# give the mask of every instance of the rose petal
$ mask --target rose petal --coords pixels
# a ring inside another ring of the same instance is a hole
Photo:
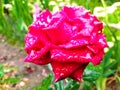
[[[77,63],[65,63],[57,62],[53,62],[51,63],[55,77],[55,81],[57,82],[57,81],[67,78],[65,77],[69,77],[70,74],[71,76],[71,72],[74,72],[79,66],[79,64]]]
[[[35,26],[36,28],[36,26],[40,28],[42,28],[47,27],[51,20],[52,15],[48,9],[44,10],[46,11],[41,12],[39,16],[37,17],[36,21],[33,22],[32,26]]]
[[[80,18],[81,20],[82,22],[83,20],[84,26],[80,32],[79,33],[83,36],[91,36],[91,34],[94,28],[93,27],[90,23],[89,19],[84,18]]]
[[[61,27],[53,28],[46,29],[46,31],[52,43],[56,44],[59,45],[57,44],[62,44],[68,42],[74,33],[73,32],[75,31],[72,31],[72,28],[70,24],[66,23],[65,23],[61,20],[62,23],[59,25]],[[59,22],[60,22],[60,21],[59,20]]]
[[[84,46],[88,44],[89,44],[89,40],[86,38],[80,38],[82,39],[70,40],[70,42],[67,42],[69,43],[59,45],[60,47],[68,49],[66,48],[76,48]]]
[[[38,39],[37,37],[32,35],[28,33],[25,39],[25,48],[23,49],[27,50],[31,50],[32,48],[37,46],[36,43],[37,45],[36,41],[37,43]]]
[[[105,35],[104,34],[100,34],[96,36],[91,36],[90,44],[91,42],[91,44],[86,47],[91,50],[93,53],[97,53],[102,50],[106,47],[107,47],[107,44],[105,39]]]
[[[77,80],[79,82],[80,82],[83,75],[84,70],[87,65],[88,64],[81,64],[78,69],[75,70],[70,76],[70,78]]]
[[[90,51],[84,48],[82,49],[77,50],[79,49],[72,50],[64,49],[55,49],[51,50],[51,58],[54,60],[52,61],[65,62],[76,62],[83,63],[90,62],[92,58],[91,56],[92,54]]]
[[[49,51],[48,54],[41,56],[43,57],[31,59],[30,60],[29,55],[25,58],[25,62],[29,62],[40,65],[44,65],[49,63],[53,60],[50,59]]]
[[[93,19],[93,22],[90,24],[92,25],[94,29],[93,32],[97,32],[97,33],[99,32],[97,31],[102,32],[103,24],[99,19],[98,21],[98,18],[94,16],[91,15],[90,19]]]
[[[77,33],[78,29],[78,26],[76,25],[72,26],[71,23],[67,22],[66,21],[66,15],[63,14],[65,13],[60,12],[58,13],[57,13],[54,15],[53,16],[51,22],[47,28],[44,28],[44,29],[47,33],[49,37],[51,40],[51,42],[58,45],[58,44],[62,44],[67,42],[71,39],[73,35]]]
[[[89,45],[86,47],[92,51],[92,52],[96,54],[102,49],[104,49],[100,47],[100,44],[95,44],[93,45]]]
[[[33,62],[39,64],[46,64],[50,62],[49,57],[50,59],[50,54],[48,55],[47,53],[49,52],[50,46],[49,44],[45,46],[41,49],[37,51],[35,50],[33,50],[29,51],[29,52],[26,58],[25,59],[26,62]]]
[[[66,15],[68,18],[67,19],[71,21],[75,21],[73,20],[75,19],[82,16],[87,14],[88,12],[89,14],[89,11],[84,9],[82,6],[78,8],[76,8],[64,6],[62,11],[66,13]]]
[[[94,56],[91,62],[94,64],[92,65],[96,65],[100,64],[100,63],[103,58],[104,52],[104,50],[102,50],[98,53],[94,55],[96,56]]]

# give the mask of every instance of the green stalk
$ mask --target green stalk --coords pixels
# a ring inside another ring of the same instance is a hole
[[[103,77],[101,77],[96,81],[97,89],[98,90],[105,90],[107,78]]]
[[[105,16],[105,21],[107,28],[109,28],[110,31],[112,35],[115,40],[115,42],[118,42],[116,35],[114,33],[110,28],[108,24],[109,23],[108,19],[108,15],[106,9],[107,11],[107,6],[105,2],[105,0],[101,0],[103,6],[105,10],[106,15]]]
[[[49,0],[40,0],[41,6],[42,4],[43,9],[49,9],[49,5],[47,4],[49,4]]]
[[[2,17],[4,12],[3,9],[3,4],[4,6],[3,1],[4,0],[0,0],[0,17]]]
[[[105,10],[105,15],[106,13],[105,17],[105,21],[108,25],[108,15],[106,9],[107,11],[107,6],[104,0],[101,0],[101,2]]]

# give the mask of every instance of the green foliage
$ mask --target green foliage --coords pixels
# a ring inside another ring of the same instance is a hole
[[[100,65],[99,65],[95,67],[90,63],[87,67],[84,72],[84,77],[82,78],[86,81],[90,81],[89,82],[95,83],[95,79],[96,81],[101,74],[101,71],[102,69]]]
[[[73,80],[69,79],[71,80],[68,80],[68,82],[63,90],[78,90],[80,86],[80,83],[76,82],[78,81]]]
[[[49,0],[40,0],[40,2],[42,6],[43,9],[49,9]]]
[[[0,17],[1,15],[0,19],[1,17],[0,21],[1,19],[0,26],[0,33],[6,36],[6,40],[11,43],[14,44],[17,42],[18,43],[22,45],[23,45],[23,43],[24,37],[27,31],[27,26],[30,25],[31,21],[32,23],[32,17],[30,13],[30,9],[28,5],[28,0],[21,0],[23,1],[19,0],[9,1],[9,8],[5,7],[4,8],[2,7],[6,4],[3,3],[3,0],[0,0]]]
[[[11,77],[6,79],[5,78],[4,83],[17,84],[19,81],[20,83],[20,78],[18,77]]]
[[[0,79],[4,76],[4,72],[2,64],[0,64]]]
[[[16,76],[12,75],[13,73],[11,75],[11,71],[15,70],[15,68],[12,68],[8,66],[3,66],[1,63],[0,65],[0,90],[7,90],[7,89],[6,85],[11,86],[18,84],[20,82],[21,76]],[[7,71],[7,72],[6,73],[6,71]],[[9,74],[8,75],[8,73],[9,73]],[[11,89],[12,89],[12,88],[11,87]]]
[[[78,90],[80,86],[80,84],[76,81],[71,79],[68,79],[68,81],[66,82],[65,81],[60,81],[56,83],[54,82],[54,83],[52,83],[53,82],[53,75],[50,74],[48,77],[46,77],[45,79],[43,79],[41,85],[34,87],[33,90],[54,90],[55,89],[55,90]],[[53,86],[50,85],[53,85]],[[55,86],[53,87],[53,86]]]

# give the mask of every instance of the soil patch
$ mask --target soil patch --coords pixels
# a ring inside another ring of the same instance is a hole
[[[32,88],[38,85],[40,85],[40,84],[43,79],[43,78],[48,76],[50,72],[47,67],[48,66],[41,66],[30,63],[28,63],[24,62],[24,57],[25,59],[26,54],[23,48],[24,47],[19,47],[13,46],[5,42],[4,42],[3,38],[0,38],[0,63],[4,64],[3,65],[3,66],[7,66],[10,67],[15,68],[15,71],[9,72],[9,71],[7,72],[6,70],[6,73],[10,73],[15,75],[18,76],[22,76],[21,81],[21,82],[13,87],[14,90],[20,90],[18,89],[22,88],[22,90],[32,90]]]

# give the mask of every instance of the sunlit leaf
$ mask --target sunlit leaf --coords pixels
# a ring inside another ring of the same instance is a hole
[[[80,82],[79,84],[77,81],[70,79],[68,79],[68,81],[64,88],[64,90],[78,90],[80,86]]]
[[[4,76],[4,72],[2,64],[0,64],[0,78]]]
[[[4,83],[8,83],[15,84],[21,81],[20,80],[20,79],[16,77],[12,77],[14,78],[10,77],[6,79],[5,78]]]

